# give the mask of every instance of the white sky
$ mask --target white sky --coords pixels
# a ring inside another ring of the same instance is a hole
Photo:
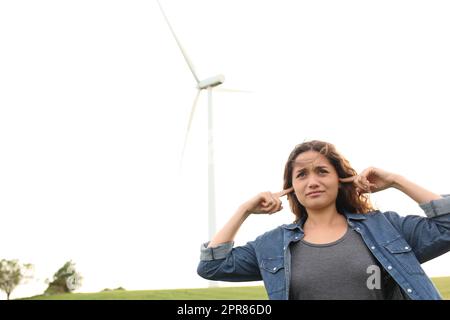
[[[185,128],[195,93],[195,82],[159,10],[156,1],[16,1],[0,1],[0,224],[0,257],[33,263],[36,268],[36,279],[16,289],[12,298],[44,292],[44,278],[50,278],[65,261],[72,259],[85,279],[81,291],[98,291],[104,288],[149,289],[205,287],[209,283],[196,275],[200,243],[207,241],[207,99],[204,93],[199,101],[181,175],[178,170]],[[303,140],[322,139],[334,143],[358,171],[372,165],[396,172],[438,193],[450,193],[450,180],[447,118],[444,112],[449,107],[450,63],[450,4],[446,1],[314,1],[160,0],[171,22],[202,79],[222,73],[227,77],[223,87],[253,91],[249,93],[214,92],[216,189],[218,226],[222,226],[240,204],[260,191],[280,191],[284,164],[292,148]],[[252,216],[243,226],[235,240],[241,245],[267,230],[293,220],[286,203],[284,212],[271,216]],[[374,202],[382,210],[392,210],[403,214],[422,214],[419,206],[398,191],[388,190],[375,195]],[[423,265],[429,276],[450,275],[450,256],[447,254]]]

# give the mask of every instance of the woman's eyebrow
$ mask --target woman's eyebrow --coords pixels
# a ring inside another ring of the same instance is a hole
[[[328,166],[324,164],[325,165],[320,165],[314,166],[314,169],[327,169],[328,167]],[[301,171],[307,168],[304,167],[300,167],[295,170],[294,168],[294,172],[296,173]]]

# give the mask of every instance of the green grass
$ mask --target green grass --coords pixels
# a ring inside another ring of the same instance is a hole
[[[130,291],[118,290],[94,293],[77,293],[48,296],[34,296],[23,300],[217,300],[265,300],[268,298],[263,286],[251,286],[249,287],[230,287],[218,288],[196,289],[153,290]],[[444,299],[450,300],[450,277],[437,277],[431,279],[440,292]]]
[[[450,300],[450,277],[434,277],[436,278],[431,278],[431,279],[445,300]]]
[[[117,290],[94,293],[76,293],[46,296],[36,296],[26,299],[37,300],[213,300],[217,299],[222,300],[264,300],[268,299],[265,290],[263,286],[253,286],[249,287],[233,287],[217,288],[195,289],[152,290],[132,291]]]

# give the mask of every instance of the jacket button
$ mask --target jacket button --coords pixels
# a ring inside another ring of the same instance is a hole
[[[407,250],[410,248],[407,246],[404,248]]]
[[[276,267],[274,267],[273,269],[275,272],[276,268]]]
[[[371,249],[374,250],[375,250],[375,246],[371,246]]]
[[[412,293],[412,289],[408,288],[407,291],[408,293]]]
[[[390,264],[387,268],[389,269],[387,270],[391,270],[392,268],[392,266]]]

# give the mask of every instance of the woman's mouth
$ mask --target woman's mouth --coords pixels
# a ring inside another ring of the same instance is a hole
[[[323,193],[323,191],[316,191],[308,193],[307,194],[306,196],[311,197],[316,197]]]

